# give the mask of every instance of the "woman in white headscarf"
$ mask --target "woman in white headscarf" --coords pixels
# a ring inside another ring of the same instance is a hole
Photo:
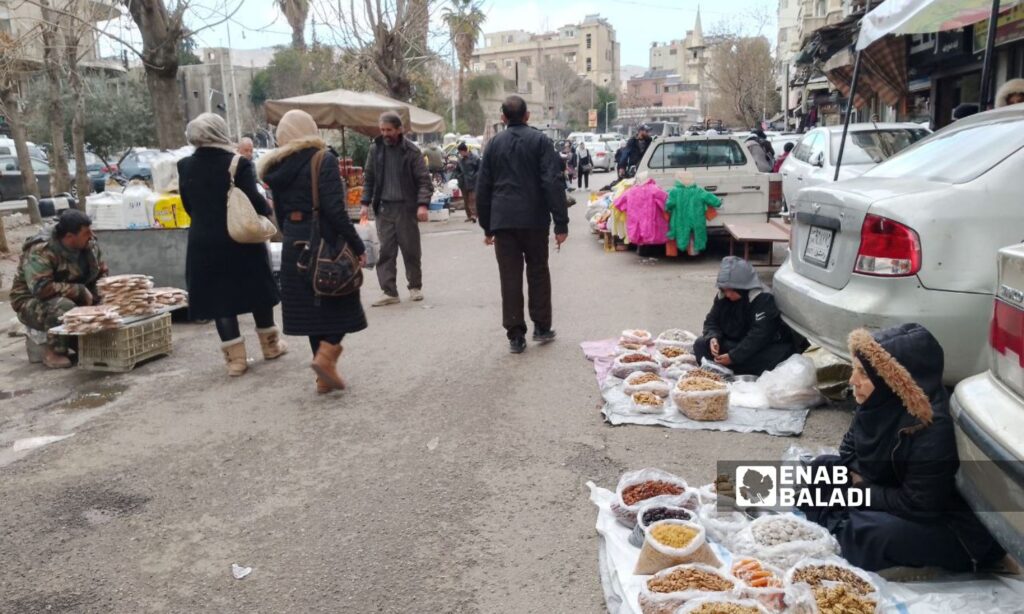
[[[580,141],[573,152],[574,165],[577,170],[577,188],[581,189],[585,187],[589,190],[589,177],[593,167],[592,159],[589,150],[587,149],[585,141]]]
[[[238,314],[253,314],[263,356],[268,360],[279,357],[287,351],[274,322],[274,308],[279,301],[279,294],[272,273],[266,245],[237,243],[229,236],[227,228],[227,196],[231,182],[230,167],[236,156],[235,184],[249,199],[258,214],[270,216],[271,208],[257,189],[252,164],[248,159],[237,155],[224,119],[213,113],[204,113],[188,124],[185,137],[196,149],[194,153],[178,162],[179,186],[184,208],[191,217],[186,258],[186,280],[189,292],[190,314],[193,319],[213,319],[216,325],[229,375],[238,377],[247,371],[246,349],[239,327]]]

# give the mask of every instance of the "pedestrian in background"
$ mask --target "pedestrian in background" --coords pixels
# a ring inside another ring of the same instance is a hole
[[[575,149],[573,153],[573,157],[577,171],[577,188],[582,189],[584,188],[589,189],[589,178],[593,168],[592,158],[588,149],[587,149],[585,141],[580,141]]]
[[[337,245],[340,237],[360,259],[360,264],[365,264],[365,247],[348,217],[345,196],[345,185],[340,176],[338,159],[327,148],[312,117],[303,110],[291,110],[284,115],[277,127],[276,136],[279,147],[260,158],[259,169],[261,178],[271,186],[275,196],[275,215],[283,236],[281,271],[282,309],[285,335],[307,336],[314,359],[310,366],[317,373],[316,390],[321,394],[347,387],[336,366],[343,351],[342,341],[347,334],[365,330],[367,323],[358,291],[342,296],[315,296],[309,279],[297,270],[297,261],[305,242],[310,240],[313,215],[313,180],[317,182],[321,238],[332,245]],[[313,161],[318,152],[323,152],[314,178]]]
[[[279,301],[278,289],[272,274],[267,246],[263,243],[245,244],[236,242],[229,236],[227,226],[227,197],[232,181],[247,197],[258,214],[268,216],[272,214],[270,207],[257,189],[251,161],[237,153],[223,118],[213,113],[203,113],[187,125],[186,134],[188,142],[196,148],[194,153],[178,162],[179,184],[183,206],[191,218],[186,255],[186,280],[189,297],[190,316],[195,319],[214,319],[229,375],[238,377],[247,371],[247,355],[238,320],[240,314],[253,314],[263,356],[267,360],[276,359],[287,352],[274,321],[274,307]]]
[[[479,156],[471,151],[463,141],[457,148],[459,159],[454,172],[454,176],[457,181],[464,200],[466,217],[466,222],[476,222],[476,187],[481,161]]]
[[[788,157],[795,146],[794,142],[789,142],[784,145],[784,151],[782,155],[777,158],[773,166],[772,172],[778,172],[785,161]]]
[[[250,137],[242,137],[239,141],[237,149],[237,153],[250,161],[253,161],[254,153],[254,144]]]
[[[636,169],[653,140],[650,134],[650,129],[648,125],[644,124],[638,127],[637,135],[628,140],[624,151],[618,163],[618,167],[620,171],[620,176],[632,177]]]
[[[551,281],[548,264],[550,228],[553,220],[556,244],[559,248],[567,237],[569,220],[559,158],[550,139],[541,132],[528,126],[529,115],[526,103],[520,96],[508,96],[502,106],[502,119],[507,128],[492,139],[484,155],[477,187],[477,202],[480,224],[486,235],[485,244],[494,246],[500,275],[503,321],[512,354],[525,351],[527,327],[524,315],[523,270],[525,261],[529,295],[529,313],[534,325],[533,340],[540,343],[554,341],[556,334],[552,327]]]
[[[433,193],[429,172],[419,149],[402,134],[402,118],[395,112],[385,112],[380,116],[379,127],[381,134],[374,140],[367,158],[361,214],[368,215],[371,206],[374,210],[380,245],[380,252],[377,267],[378,279],[383,295],[371,305],[376,307],[400,303],[397,285],[397,258],[400,250],[404,262],[411,301],[422,301],[421,239],[418,223],[428,221],[428,206]]]

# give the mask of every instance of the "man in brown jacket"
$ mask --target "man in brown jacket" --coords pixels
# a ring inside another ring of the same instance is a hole
[[[400,303],[397,285],[397,258],[400,250],[404,262],[411,301],[422,301],[421,239],[418,224],[428,220],[428,206],[433,192],[430,177],[423,156],[417,147],[402,135],[402,118],[395,112],[386,112],[380,116],[379,126],[382,135],[375,139],[367,158],[362,206],[362,214],[367,215],[372,205],[375,214],[380,246],[377,273],[383,296],[373,303],[375,307]]]

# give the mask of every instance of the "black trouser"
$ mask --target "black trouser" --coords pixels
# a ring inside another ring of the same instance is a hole
[[[340,344],[344,337],[344,333],[338,333],[340,334],[322,335],[312,335],[308,337],[311,349],[314,355],[317,353],[321,342],[325,342],[332,345],[336,345]]]
[[[218,334],[222,342],[233,340],[241,337],[238,318],[237,315],[215,319],[215,323]],[[252,313],[257,328],[263,329],[275,327],[273,307],[268,307],[257,310]]]
[[[524,314],[523,271],[525,265],[529,296],[529,313],[536,330],[545,331],[550,329],[552,324],[551,283],[548,265],[549,244],[549,230],[545,228],[505,229],[494,232],[496,257],[498,262],[502,297],[503,325],[509,339],[526,336],[527,328]]]
[[[742,363],[732,363],[728,368],[738,375],[750,375],[759,376],[765,372],[773,369],[794,354],[796,350],[791,342],[776,342],[765,347]],[[700,337],[695,341],[693,351],[699,365],[705,357],[709,362],[715,362],[710,350],[710,339],[706,337]],[[726,354],[740,342],[720,339],[720,354]]]
[[[590,171],[586,171],[580,170],[577,177],[577,188],[585,188],[589,189],[589,181]]]

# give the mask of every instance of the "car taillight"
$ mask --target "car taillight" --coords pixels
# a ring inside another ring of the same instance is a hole
[[[1005,356],[1008,349],[1017,354],[1018,364],[1024,368],[1024,312],[998,299],[994,303],[993,317],[991,322],[989,342],[991,347],[999,353]]]
[[[780,213],[782,209],[783,193],[781,180],[769,180],[769,196],[768,211],[769,215],[776,215]]]
[[[868,214],[864,220],[861,232],[861,242],[853,272],[876,276],[899,277],[915,275],[921,269],[921,248],[918,234],[912,229],[902,224],[880,216]]]

